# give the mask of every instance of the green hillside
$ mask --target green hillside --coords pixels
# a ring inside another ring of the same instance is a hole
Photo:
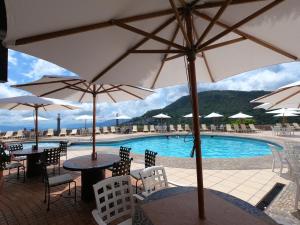
[[[280,119],[272,118],[272,115],[265,113],[265,110],[261,109],[252,109],[257,105],[248,103],[252,100],[265,94],[270,93],[265,91],[253,91],[249,92],[241,91],[207,91],[198,93],[200,115],[207,115],[212,112],[216,112],[224,115],[226,117],[217,122],[231,122],[232,120],[228,119],[228,117],[239,112],[242,112],[253,116],[256,124],[272,124],[276,122],[280,121]],[[139,123],[155,123],[155,119],[151,117],[159,113],[163,113],[173,117],[167,121],[170,123],[188,122],[192,119],[188,119],[182,118],[182,116],[191,113],[191,102],[189,96],[184,96],[162,109],[153,110],[146,112],[143,116],[135,118],[130,122]],[[202,123],[211,123],[214,121],[211,119],[202,119]],[[292,120],[298,120],[293,118]]]

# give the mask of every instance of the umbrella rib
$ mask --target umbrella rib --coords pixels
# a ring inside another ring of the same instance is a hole
[[[104,92],[102,93],[105,93],[111,98],[114,103],[118,102],[112,97],[112,95],[108,92],[110,91],[107,91],[104,87],[103,85],[103,88]]]
[[[98,94],[99,92],[103,86],[103,84],[101,84],[96,91]]]
[[[171,6],[174,12],[177,22],[177,24],[178,24],[183,35],[188,47],[191,47],[191,44],[187,35],[187,33],[184,28],[184,26],[181,20],[179,12],[174,1],[175,0],[169,0]]]
[[[70,85],[66,85],[66,86],[52,90],[43,94],[40,95],[40,97],[41,97],[54,93],[70,87]],[[84,82],[86,81],[81,81],[83,80],[80,81],[75,84],[72,85],[74,85],[79,84]]]
[[[119,90],[124,92],[137,98],[142,100],[143,98],[126,90],[120,87],[117,87],[116,85],[117,90],[118,88]]]
[[[70,35],[89,31],[113,26],[111,20],[87,25],[57,31],[51,32],[20,38],[15,41],[15,46],[21,45],[28,44],[40,41],[67,36]],[[149,19],[164,16],[169,15],[174,13],[173,9],[166,9],[157,11],[144,14],[136,15],[119,19],[116,20],[125,23],[132,22]],[[210,8],[220,6],[220,2],[210,2],[194,6],[195,9]],[[262,0],[233,0],[231,4],[241,4],[251,2],[256,2]],[[180,8],[178,10],[182,12],[183,8]]]
[[[283,91],[284,91],[290,87],[285,87],[287,88],[283,88],[274,92],[272,92],[270,93],[255,99],[249,102],[254,103],[264,103],[262,102],[257,102],[260,100],[266,98],[275,94],[277,94]]]
[[[118,85],[121,86],[125,86],[140,90],[151,92],[155,92],[153,90],[141,87],[137,86],[127,85]]]
[[[70,79],[66,80],[58,80],[54,81],[42,82],[29,83],[25,84],[12,85],[12,87],[19,87],[34,86],[38,85],[51,84],[55,83],[68,82],[76,80],[74,79]],[[55,77],[58,78],[60,77]]]
[[[93,84],[87,85],[86,83],[82,83],[85,84],[83,85],[87,87],[86,90],[84,90],[79,100],[79,102],[81,102],[86,93],[91,93],[89,92],[88,91],[89,88],[92,93],[94,91],[90,89],[90,86]]]
[[[118,85],[112,86],[114,85],[109,84],[111,87],[105,89],[105,91],[101,91],[96,94],[106,93],[104,92],[108,91],[110,92],[119,91],[117,90],[113,90],[117,87],[121,86],[123,85]],[[104,85],[102,87],[104,90]]]
[[[166,61],[166,59],[168,56],[168,54],[165,54],[162,60],[161,64],[157,73],[151,86],[151,89],[154,88],[155,85],[159,76],[164,65]],[[178,26],[180,25],[177,25],[174,32],[172,37],[171,40],[173,42],[175,40],[178,33],[180,27]],[[171,46],[168,46],[168,50],[170,50]]]
[[[134,33],[136,33],[153,40],[160,42],[169,46],[171,46],[178,49],[185,50],[185,47],[175,43],[168,40],[155,35],[155,34],[150,33],[137,28],[124,23],[119,22],[117,21],[113,21],[114,24],[120,27],[130,31]]]
[[[131,51],[138,48],[149,40],[149,38],[144,38],[127,51],[125,52],[116,59],[104,69],[97,75],[91,80],[91,82],[95,82],[97,80],[101,77],[111,69],[119,63],[129,55]],[[154,34],[155,34],[159,32],[169,25],[169,24],[173,22],[175,18],[173,15],[172,17],[167,20],[158,27],[151,33]]]
[[[284,98],[272,105],[272,107],[274,107],[288,99],[300,93],[300,90],[296,91],[296,92],[291,94]]]
[[[196,48],[200,45],[205,38],[211,30],[217,21],[219,19],[226,9],[230,4],[232,0],[226,0],[215,15],[213,19],[211,20],[209,24],[204,31],[201,36],[196,43]]]
[[[181,53],[185,54],[183,50],[167,50],[153,49],[149,50],[151,49],[147,49],[145,50],[133,50],[129,53],[140,53],[144,54],[147,53],[145,54],[150,53],[150,54],[161,53],[167,54],[174,53],[178,53],[183,54]]]
[[[262,46],[274,51],[278,53],[294,60],[296,60],[299,58],[294,55],[269,43],[254,36],[239,30],[240,29],[236,29],[232,31],[232,32],[241,36]],[[193,11],[195,15],[203,19],[210,21],[212,20],[212,18],[205,14],[197,11]],[[225,24],[225,23],[218,21],[217,20],[216,24],[222,27],[227,29],[231,27],[230,26]]]
[[[204,52],[202,52],[203,59],[205,64],[208,71],[209,76],[212,82],[215,82],[215,79],[213,78],[211,70],[207,60],[206,56]]]
[[[234,30],[241,26],[245,24],[262,14],[271,9],[277,5],[283,2],[285,0],[275,0],[273,1],[262,8],[256,11],[250,15],[236,23],[230,27],[223,31],[218,34],[202,44],[198,47],[198,50],[202,50],[203,48],[208,46],[210,44],[218,40]]]
[[[66,88],[72,89],[76,90],[75,89],[79,91],[83,91],[82,92],[86,90],[78,86],[77,87],[78,83],[77,83],[75,84],[70,84],[66,82],[61,82],[64,84],[68,85],[68,87]],[[84,83],[79,83],[79,84],[86,84]]]

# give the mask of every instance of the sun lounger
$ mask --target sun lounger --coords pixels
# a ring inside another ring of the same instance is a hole
[[[259,132],[260,130],[255,127],[254,124],[249,124],[249,127],[252,132]]]
[[[66,128],[61,128],[61,130],[59,136],[66,136],[67,134]]]
[[[93,133],[93,128],[88,128],[87,131],[87,135],[92,135]]]
[[[217,130],[215,125],[213,124],[211,124],[210,127],[212,132],[215,132]]]
[[[221,124],[219,127],[220,132],[221,131],[225,131],[225,127],[224,124]]]
[[[96,127],[95,130],[95,134],[101,134],[99,127]]]
[[[108,134],[109,132],[108,133],[108,129],[105,125],[103,128],[103,132],[104,134]]]
[[[53,129],[48,129],[46,136],[50,137],[54,136],[54,132]]]
[[[186,132],[190,132],[191,130],[189,126],[189,124],[185,124],[184,129]]]
[[[172,124],[169,125],[169,130],[170,132],[174,132],[175,130],[174,125]]]
[[[241,132],[245,132],[246,133],[250,132],[250,129],[247,128],[245,124],[240,124],[241,128]]]
[[[182,132],[183,130],[182,125],[181,124],[177,124],[177,130],[178,132]]]
[[[150,132],[155,132],[156,131],[154,127],[154,125],[150,125]]]
[[[132,130],[133,134],[134,133],[138,132],[137,127],[137,125],[133,125]]]
[[[77,129],[72,129],[71,133],[69,135],[73,136],[77,135]]]
[[[1,138],[5,139],[8,139],[13,137],[13,131],[7,131],[6,134]]]
[[[25,136],[23,130],[18,130],[17,134],[13,137],[17,138],[24,138]]]
[[[149,132],[148,125],[144,125],[143,132]]]
[[[300,128],[299,124],[294,122],[293,125],[296,130],[300,130]]]
[[[204,131],[208,131],[208,129],[206,125],[207,124],[201,124],[201,129]]]
[[[116,131],[115,126],[111,126],[110,131],[111,129],[111,133],[116,133]]]
[[[231,126],[230,124],[226,124],[226,131],[229,132],[234,132],[234,131]]]
[[[237,132],[241,132],[241,131],[238,124],[233,124],[234,131]]]

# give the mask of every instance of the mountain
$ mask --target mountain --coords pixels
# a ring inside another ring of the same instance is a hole
[[[277,118],[273,118],[271,114],[266,114],[264,109],[252,109],[258,104],[251,104],[250,101],[254,99],[269,93],[270,92],[264,91],[229,91],[206,91],[198,93],[199,109],[201,115],[207,115],[212,112],[216,112],[221,114],[225,116],[224,118],[217,121],[225,123],[232,121],[228,117],[239,112],[242,112],[253,116],[256,124],[272,124],[281,120]],[[163,113],[173,117],[167,121],[174,124],[185,121],[191,121],[191,119],[182,118],[182,116],[188,114],[192,112],[190,97],[188,96],[184,96],[162,109],[157,109],[146,112],[143,116],[135,118],[130,123],[155,123],[155,119],[151,117],[159,113]],[[202,123],[210,123],[214,122],[213,119],[206,119],[202,117]],[[296,121],[300,119],[293,118],[291,119]]]

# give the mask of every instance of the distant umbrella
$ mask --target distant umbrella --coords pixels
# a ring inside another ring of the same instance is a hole
[[[223,115],[213,112],[208,115],[203,118],[216,118],[225,117]]]
[[[191,113],[189,114],[188,114],[182,117],[187,118],[193,118],[193,114]],[[201,118],[201,115],[199,115],[199,118]]]
[[[238,113],[229,117],[229,118],[236,119],[240,119],[253,118],[253,116],[248,115],[241,112],[239,113]]]
[[[162,113],[158,114],[152,117],[154,118],[167,119],[171,118],[171,117],[165,114]]]

